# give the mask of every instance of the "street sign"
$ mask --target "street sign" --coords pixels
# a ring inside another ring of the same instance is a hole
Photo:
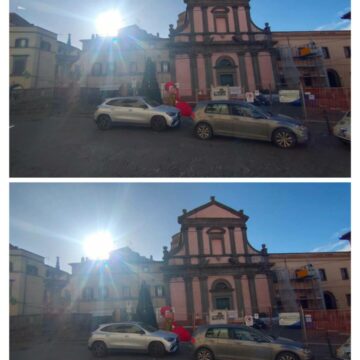
[[[249,103],[254,103],[255,99],[254,93],[251,92],[247,92],[246,95],[246,101]]]
[[[249,315],[245,315],[244,319],[245,321],[246,326],[252,326],[254,325],[254,321],[253,316]]]

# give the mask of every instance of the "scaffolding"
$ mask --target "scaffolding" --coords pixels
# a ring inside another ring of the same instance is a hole
[[[279,304],[283,311],[288,312],[298,311],[300,306],[305,309],[319,310],[325,308],[325,307],[319,272],[309,264],[297,269],[291,269],[280,267],[273,269],[276,278],[275,285],[276,296]]]
[[[278,48],[279,57],[279,61],[278,65],[282,88],[295,89],[299,88],[299,84],[302,83],[303,88],[310,87],[320,88],[329,86],[329,82],[325,65],[324,64],[324,53],[322,48],[317,46],[314,41],[310,43],[295,47],[287,46],[282,46]]]

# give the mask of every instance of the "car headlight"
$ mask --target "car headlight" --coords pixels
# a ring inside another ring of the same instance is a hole
[[[296,125],[295,128],[300,131],[306,131],[307,129],[307,127],[303,125]]]
[[[174,341],[174,338],[170,337],[165,338],[166,341],[171,343],[172,342]]]
[[[168,115],[172,117],[176,115],[176,113],[172,112],[167,112],[167,116]]]

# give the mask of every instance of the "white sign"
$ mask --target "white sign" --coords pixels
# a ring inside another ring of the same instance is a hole
[[[227,324],[228,322],[227,310],[215,310],[215,311],[211,311],[209,315],[210,315],[209,323],[212,324]]]
[[[279,313],[279,325],[282,326],[299,326],[300,324],[300,313],[296,312],[292,313]]]
[[[245,321],[246,326],[252,326],[254,325],[254,321],[253,316],[249,315],[245,315],[244,319]]]
[[[229,88],[230,90],[230,95],[240,96],[242,94],[242,90],[241,87],[231,87]]]
[[[305,322],[308,323],[312,323],[312,315],[310,314],[306,314],[305,317]]]
[[[255,99],[254,93],[251,92],[247,92],[246,95],[246,101],[249,103],[254,103]]]
[[[229,88],[228,86],[225,86],[221,87],[212,87],[211,90],[211,99],[214,100],[229,100],[230,95],[229,92]]]
[[[314,101],[315,99],[315,95],[309,95],[309,100]]]
[[[257,313],[254,314],[254,319],[259,319],[259,314]]]
[[[300,98],[300,91],[298,90],[280,90],[279,93],[279,99],[280,103],[291,103],[299,100]]]
[[[255,96],[259,96],[260,95],[260,91],[259,90],[255,90]]]
[[[236,310],[229,310],[228,313],[228,319],[231,320],[237,320],[238,318],[238,311]]]

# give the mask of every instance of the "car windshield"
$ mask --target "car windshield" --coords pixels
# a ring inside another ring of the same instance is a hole
[[[161,105],[156,101],[149,98],[144,98],[144,101],[149,105],[152,107],[156,107]]]
[[[145,330],[152,333],[153,332],[154,332],[158,330],[154,327],[148,324],[144,323],[139,323],[140,326]]]

